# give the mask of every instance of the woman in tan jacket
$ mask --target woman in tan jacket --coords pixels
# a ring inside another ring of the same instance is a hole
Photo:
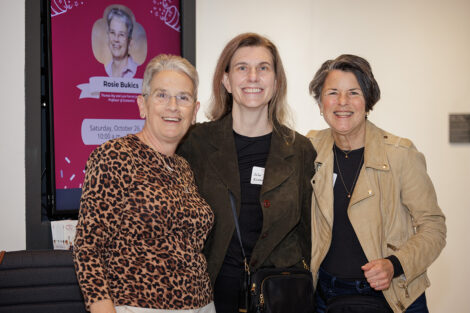
[[[312,181],[313,188],[312,211],[312,251],[311,270],[316,273],[317,293],[316,300],[317,312],[325,312],[327,305],[340,296],[362,294],[386,300],[385,305],[395,312],[428,312],[424,291],[430,285],[425,271],[437,257],[445,245],[446,229],[444,216],[438,205],[434,187],[427,173],[424,156],[418,151],[410,140],[395,136],[377,127],[366,119],[368,114],[380,97],[380,90],[367,60],[353,55],[342,55],[333,60],[326,61],[318,71],[309,86],[310,92],[318,103],[321,112],[330,128],[322,131],[311,131],[308,135],[318,154],[315,163],[316,173]]]

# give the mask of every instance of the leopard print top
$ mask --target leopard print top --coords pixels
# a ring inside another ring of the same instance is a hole
[[[134,135],[105,142],[91,154],[87,163],[74,248],[74,260],[78,279],[87,307],[98,300],[111,299],[115,304],[158,309],[193,309],[205,306],[213,300],[206,260],[202,253],[203,244],[213,224],[214,218],[211,209],[198,192],[192,172],[186,160],[178,156],[168,157],[153,150]]]

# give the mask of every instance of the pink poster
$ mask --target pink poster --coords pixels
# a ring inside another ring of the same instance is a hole
[[[123,0],[119,1],[103,0],[84,0],[80,1],[60,0],[51,0],[52,91],[53,101],[56,210],[77,210],[80,191],[84,178],[85,165],[89,155],[96,146],[110,139],[141,131],[144,121],[139,118],[136,99],[142,88],[142,80],[145,67],[150,59],[160,53],[181,54],[180,41],[180,6],[178,0]]]

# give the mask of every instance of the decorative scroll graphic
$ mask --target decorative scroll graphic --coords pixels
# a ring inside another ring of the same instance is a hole
[[[83,1],[62,0],[51,0],[51,17],[52,17],[65,13],[70,10],[80,5],[84,5]]]
[[[142,79],[111,78],[107,77],[89,77],[89,83],[81,84],[76,86],[82,91],[78,99],[87,98],[100,98],[100,94],[103,92],[118,93],[123,93],[140,94],[142,90]],[[132,97],[134,101],[137,97]]]
[[[177,6],[172,3],[176,0],[152,0],[152,7],[150,13],[161,20],[168,26],[178,32],[182,31],[181,30],[180,19],[180,14],[179,10]],[[71,0],[51,0],[51,17],[57,16],[67,12],[71,10],[75,7],[87,4],[83,1]]]
[[[180,20],[180,15],[179,10],[173,3],[174,0],[164,0],[156,1],[158,0],[153,0],[153,6],[150,13],[159,18],[167,25],[173,29],[179,32],[181,31]]]

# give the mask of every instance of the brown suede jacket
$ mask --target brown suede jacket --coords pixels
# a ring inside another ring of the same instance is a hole
[[[283,267],[301,265],[303,257],[308,264],[310,259],[311,243],[310,217],[312,188],[309,180],[313,177],[316,153],[311,143],[302,135],[295,133],[295,139],[289,143],[280,133],[291,132],[287,127],[277,125],[272,136],[270,150],[266,165],[264,180],[259,199],[263,212],[263,225],[261,234],[253,250],[250,265],[251,269],[267,266]],[[238,213],[240,206],[240,182],[237,155],[232,126],[232,116],[229,114],[220,120],[195,125],[189,132],[177,152],[188,160],[194,172],[199,192],[208,202],[215,214],[215,225],[206,242],[204,251],[208,262],[208,269],[213,285],[220,270],[235,228],[229,197],[229,190],[235,196]]]

